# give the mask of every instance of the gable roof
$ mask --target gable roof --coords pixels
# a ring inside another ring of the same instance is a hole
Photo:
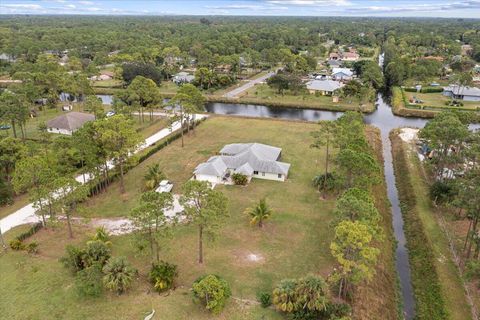
[[[91,114],[78,112],[73,111],[59,116],[55,118],[48,121],[47,123],[47,127],[51,128],[66,129],[64,130],[74,131],[82,127],[84,123],[95,120],[95,116]]]
[[[324,91],[329,92],[333,92],[343,87],[345,85],[342,83],[337,81],[331,80],[312,80],[307,83],[307,89],[310,90]]]
[[[227,144],[220,150],[220,154],[225,155],[236,155],[245,151],[250,151],[254,153],[257,157],[262,158],[268,160],[276,160],[279,158],[282,149],[275,147],[259,143],[234,143],[232,144]]]
[[[216,156],[215,157],[211,157],[207,162],[199,164],[194,171],[195,174],[200,174],[218,176],[223,176],[227,168],[226,164],[223,161],[220,157]]]
[[[235,143],[226,145],[221,150],[219,156],[212,157],[206,162],[198,165],[194,171],[195,174],[203,174],[208,175],[221,176],[225,173],[227,169],[234,169],[236,172],[251,176],[254,171],[287,175],[291,164],[276,161],[280,156],[282,149],[275,147],[259,143]]]
[[[349,77],[353,76],[353,71],[347,68],[333,68],[332,71],[332,75],[339,74],[337,73],[342,73]]]
[[[353,58],[357,58],[360,56],[355,52],[346,52],[341,55],[344,57]]]

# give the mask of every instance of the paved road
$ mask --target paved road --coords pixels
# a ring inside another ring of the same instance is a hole
[[[272,71],[258,78],[250,80],[243,85],[223,95],[223,97],[228,98],[234,98],[238,96],[238,95],[251,88],[255,85],[259,83],[263,82],[274,75],[277,71]]]
[[[4,218],[0,220],[0,230],[4,233],[17,226],[25,224],[32,223],[40,221],[39,217],[35,213],[35,209],[32,203],[31,203]],[[138,147],[138,149],[134,152],[136,153],[152,145],[176,131],[180,129],[180,123],[176,122],[172,124],[171,128],[166,128],[159,131],[146,139],[144,143]],[[79,183],[84,183],[84,179],[83,174],[75,178]],[[197,114],[195,119],[200,120],[208,116],[207,115]],[[113,168],[114,166],[113,162],[108,162],[107,164],[109,168]],[[92,178],[88,175],[85,175],[85,182],[89,181]]]

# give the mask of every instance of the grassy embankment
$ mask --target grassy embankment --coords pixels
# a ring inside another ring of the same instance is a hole
[[[417,319],[456,319],[460,320],[471,319],[470,308],[466,299],[461,279],[452,258],[447,238],[437,222],[437,214],[430,201],[428,191],[428,186],[421,173],[421,168],[417,155],[398,136],[398,132],[393,131],[390,136],[393,150],[396,179],[405,225],[404,225],[412,274],[412,281],[416,302]]]
[[[293,95],[288,93],[281,95],[267,85],[265,84],[259,84],[246,91],[245,93],[238,98],[234,99],[218,99],[217,102],[227,102],[265,105],[275,107],[309,108],[313,109],[337,111],[360,110],[363,112],[369,113],[374,111],[375,107],[373,103],[369,103],[360,107],[357,101],[349,101],[345,99],[341,99],[340,102],[334,102],[331,96],[318,96],[306,93],[305,94]]]
[[[472,111],[478,111],[480,106],[479,102],[462,101],[465,105],[462,107],[458,107],[446,106],[444,102],[449,101],[448,97],[444,96],[440,93],[419,93],[405,92],[401,87],[392,87],[392,106],[394,114],[402,116],[411,117],[433,118],[437,113],[445,110]],[[424,101],[424,104],[412,104],[408,103],[408,99],[415,96],[419,99]],[[480,115],[477,113],[478,120],[480,119]]]
[[[374,198],[376,206],[382,217],[381,224],[385,234],[385,240],[379,244],[380,253],[375,275],[371,281],[360,286],[357,290],[354,305],[355,319],[397,319],[399,314],[401,305],[397,284],[397,280],[395,266],[395,242],[392,225],[392,216],[384,179],[382,179],[382,183],[372,187],[371,193]],[[383,165],[382,144],[379,130],[371,126],[367,126],[366,131],[366,136],[369,143],[373,150],[378,162]]]
[[[292,163],[289,179],[285,183],[255,179],[248,187],[217,186],[229,199],[229,217],[222,228],[216,244],[206,246],[204,266],[196,264],[196,246],[197,232],[193,226],[180,226],[169,245],[162,253],[162,258],[179,266],[180,273],[176,290],[166,296],[153,293],[145,277],[149,265],[147,257],[136,253],[132,245],[133,235],[112,237],[112,248],[115,255],[126,255],[140,271],[140,276],[129,293],[120,297],[107,294],[102,298],[85,301],[76,297],[71,275],[59,265],[58,259],[69,241],[63,226],[53,230],[42,230],[32,238],[40,242],[40,254],[36,257],[29,257],[22,253],[9,253],[0,258],[0,272],[9,276],[0,285],[0,291],[11,292],[0,303],[0,308],[9,319],[19,319],[35,315],[38,319],[59,318],[81,319],[86,318],[97,319],[139,318],[152,308],[161,311],[162,319],[283,319],[281,315],[271,309],[262,309],[255,301],[258,292],[270,290],[282,278],[299,277],[311,272],[327,276],[332,270],[334,262],[328,249],[334,233],[329,223],[333,220],[334,200],[321,201],[317,192],[311,186],[312,177],[323,170],[324,151],[310,148],[305,140],[316,124],[267,120],[212,117],[186,137],[184,149],[177,140],[128,172],[125,178],[127,193],[120,195],[118,182],[113,183],[105,193],[91,199],[79,209],[81,215],[88,217],[113,217],[126,216],[138,200],[142,184],[142,178],[148,165],[158,163],[175,185],[174,192],[179,192],[181,184],[189,179],[195,166],[217,152],[225,143],[257,141],[283,147],[283,161]],[[209,272],[216,273],[229,280],[235,299],[230,300],[221,316],[213,317],[193,303],[189,290],[192,282],[197,276]],[[393,298],[385,298],[387,285],[373,285],[360,290],[358,301],[365,301],[357,310],[371,319],[385,319],[388,308],[376,307],[379,302],[395,307]],[[274,213],[263,230],[250,226],[243,210],[265,196]],[[74,242],[83,241],[91,230],[77,223]],[[251,253],[261,258],[257,261],[249,259]],[[373,283],[388,278],[381,274]],[[387,245],[391,253],[392,243]]]

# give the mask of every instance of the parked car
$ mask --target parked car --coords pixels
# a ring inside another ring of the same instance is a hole
[[[117,113],[114,111],[109,111],[106,113],[106,117],[111,117],[115,115]]]
[[[166,193],[171,192],[172,188],[173,188],[173,184],[171,183],[167,180],[162,180],[159,185],[155,191],[159,193]]]

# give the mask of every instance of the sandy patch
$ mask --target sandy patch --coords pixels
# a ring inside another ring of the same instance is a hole
[[[419,129],[407,128],[402,128],[400,133],[399,136],[404,142],[408,142],[408,143],[416,141],[418,139],[418,135]]]
[[[266,259],[263,256],[263,255],[256,253],[249,253],[245,256],[245,260],[249,262],[253,262],[257,263],[262,262]]]

